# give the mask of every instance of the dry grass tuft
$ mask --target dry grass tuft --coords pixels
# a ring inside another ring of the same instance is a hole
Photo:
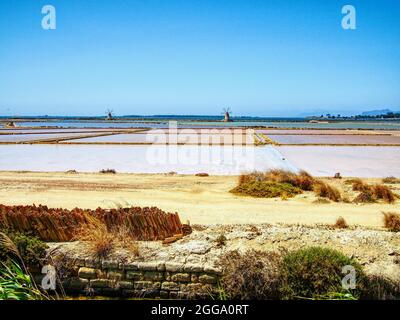
[[[327,198],[335,202],[339,202],[341,199],[341,195],[338,189],[325,183],[321,181],[317,181],[314,185],[313,189],[317,197]]]
[[[358,191],[362,192],[366,190],[366,187],[368,190],[368,186],[364,184],[364,182],[360,179],[357,178],[352,180],[352,190],[354,191]]]
[[[395,194],[386,186],[377,184],[371,187],[372,195],[377,199],[381,199],[386,203],[393,203],[396,201],[396,197]]]
[[[112,230],[108,230],[107,225],[94,216],[86,215],[87,224],[81,227],[77,232],[74,238],[76,240],[86,242],[94,256],[102,259],[107,258],[116,248],[122,248],[127,250],[136,256],[139,256],[139,249],[136,241],[132,240],[131,234],[128,228],[123,226],[119,226]]]
[[[339,229],[344,229],[348,228],[348,224],[347,223],[343,217],[339,217],[336,221],[335,225],[334,223],[334,228]]]
[[[106,168],[108,169],[104,169],[100,170],[100,173],[107,174],[115,174],[117,173],[115,169]]]
[[[383,179],[382,178],[382,183],[387,184],[398,184],[400,183],[400,179],[393,176],[389,177],[387,177]]]
[[[384,226],[390,230],[391,231],[396,232],[400,232],[400,214],[392,213],[383,213],[384,217]]]
[[[363,191],[365,192],[362,192],[358,195],[357,196],[353,201],[355,203],[375,203],[376,201],[376,200],[373,196],[371,192],[367,191]]]
[[[280,265],[282,259],[280,254],[276,252],[266,252],[250,250],[242,254],[237,251],[231,251],[221,258],[221,263],[224,273],[221,284],[225,292],[229,299],[252,300],[279,299],[280,275]]]
[[[209,177],[209,174],[207,173],[198,173],[194,176],[199,177]]]

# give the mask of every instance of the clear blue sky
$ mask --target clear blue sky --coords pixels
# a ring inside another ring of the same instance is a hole
[[[294,116],[304,113],[325,111],[350,113],[379,108],[400,109],[400,1],[396,0],[291,0],[112,0],[0,0],[0,115],[103,115],[106,108],[112,108],[117,115],[136,114],[220,114],[223,107],[230,107],[236,115],[271,116]],[[346,31],[341,28],[341,7],[346,4],[353,4],[357,10],[357,31]],[[41,7],[46,4],[53,4],[57,11],[57,30],[46,31],[41,28]]]

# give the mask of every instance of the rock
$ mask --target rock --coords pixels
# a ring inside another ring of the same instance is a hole
[[[132,271],[130,270],[126,272],[126,279],[130,280],[139,281],[144,280],[144,277],[143,272],[139,271]]]
[[[133,282],[129,281],[121,281],[117,282],[117,287],[121,288],[122,289],[133,289]]]
[[[93,279],[95,280],[90,280],[90,286],[94,288],[104,288],[111,287],[113,283],[110,280],[106,279]]]
[[[103,261],[102,264],[102,268],[105,269],[117,269],[119,268],[119,264],[118,261],[113,260],[109,260],[107,261]]]
[[[98,269],[84,267],[80,267],[78,273],[79,278],[92,279],[93,279],[97,278],[99,273],[100,273],[100,270]]]
[[[108,279],[119,280],[125,279],[124,278],[124,271],[120,270],[110,270],[107,274]]]
[[[189,273],[176,273],[171,276],[171,281],[176,282],[190,282],[191,276]]]
[[[151,271],[147,271],[145,272],[144,273],[144,280],[159,281],[163,280],[164,279],[164,275],[163,272]]]
[[[184,267],[184,265],[183,263],[171,262],[166,262],[165,266],[166,270],[166,271],[173,272],[179,272],[183,271]]]
[[[204,274],[199,276],[199,281],[200,283],[209,284],[215,284],[217,281],[217,277],[213,275]]]
[[[180,243],[176,244],[175,245],[174,247],[176,251],[184,253],[203,254],[207,253],[212,247],[212,243],[202,240],[192,240],[192,241],[184,243]]]
[[[219,268],[211,265],[207,265],[207,263],[204,267],[204,272],[214,274],[221,275],[222,273],[222,269]]]
[[[189,263],[184,265],[184,271],[187,272],[202,272],[203,270],[204,269],[202,264],[195,264]]]
[[[156,271],[157,269],[158,263],[156,262],[139,262],[138,264],[138,268],[139,270],[148,271]]]
[[[178,284],[174,282],[164,282],[161,284],[161,288],[162,290],[173,291],[179,291],[180,287],[179,284]]]
[[[76,277],[72,277],[63,282],[63,286],[67,289],[76,290],[82,290],[89,285],[89,280]]]

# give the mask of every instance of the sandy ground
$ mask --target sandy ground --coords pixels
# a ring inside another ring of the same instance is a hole
[[[232,195],[228,192],[236,185],[237,177],[227,176],[196,177],[192,175],[140,174],[121,174],[111,175],[83,173],[76,174],[68,173],[0,172],[0,203],[12,205],[44,204],[51,207],[80,208],[94,208],[99,207],[110,208],[118,205],[151,206],[156,206],[166,211],[178,212],[183,222],[188,220],[193,224],[240,224],[285,223],[297,224],[334,223],[339,216],[343,216],[350,225],[359,225],[373,227],[382,227],[382,211],[400,212],[400,200],[395,204],[369,204],[361,205],[341,203],[314,204],[315,197],[310,191],[286,201],[279,199],[259,199]],[[330,183],[336,185],[352,199],[356,195],[350,190],[350,186],[344,184],[345,179],[339,180],[330,179]],[[393,190],[400,195],[400,185],[392,185]],[[380,179],[368,179],[369,182],[380,182]]]

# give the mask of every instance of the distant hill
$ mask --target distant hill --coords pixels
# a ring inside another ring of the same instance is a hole
[[[361,116],[375,116],[384,115],[388,113],[393,112],[392,110],[388,109],[380,109],[382,110],[378,110],[366,111],[361,113]]]

